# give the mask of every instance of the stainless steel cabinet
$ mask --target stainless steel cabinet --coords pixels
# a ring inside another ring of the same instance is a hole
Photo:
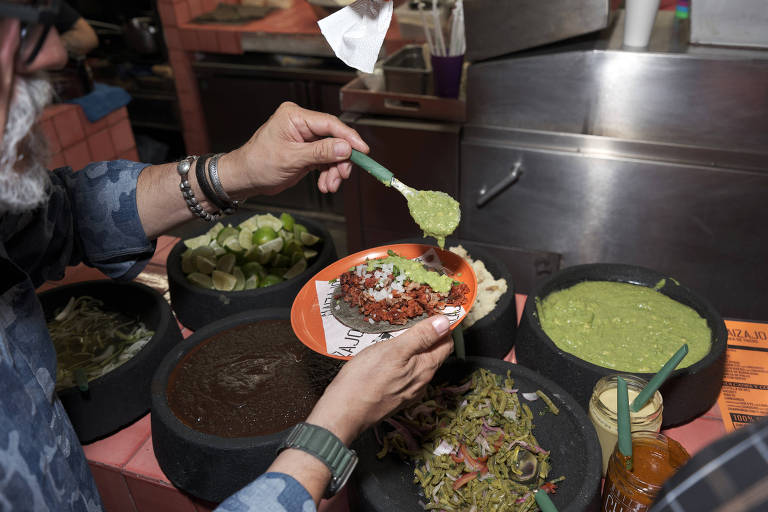
[[[768,221],[768,172],[737,170],[626,158],[579,155],[571,152],[539,149],[494,141],[489,137],[473,138],[470,131],[462,146],[461,201],[464,207],[460,236],[478,241],[541,249],[563,254],[563,265],[598,262],[617,262],[642,265],[669,274],[708,298],[724,316],[763,318],[768,308],[768,274],[764,271],[768,258],[768,238],[764,235]],[[504,179],[518,161],[522,165],[519,179],[482,206],[476,205],[482,190]]]

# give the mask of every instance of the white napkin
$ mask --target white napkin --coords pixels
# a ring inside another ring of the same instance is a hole
[[[336,55],[340,59],[349,66],[367,73],[372,73],[391,20],[393,11],[393,0],[357,0],[352,4],[317,22],[321,31]]]

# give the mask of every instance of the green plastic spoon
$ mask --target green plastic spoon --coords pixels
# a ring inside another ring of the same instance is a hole
[[[629,406],[627,383],[620,375],[617,379],[617,412],[618,434],[618,446],[620,453],[626,458],[626,469],[631,471],[632,467],[632,445]]]
[[[393,173],[383,166],[365,154],[353,149],[352,150],[350,160],[365,170],[381,182],[386,186],[390,186],[394,188],[407,198],[415,193],[416,190],[406,185],[394,177]]]
[[[687,354],[689,349],[687,344],[683,344],[676,352],[661,368],[635,398],[632,403],[631,408],[632,412],[638,412],[647,402],[651,397],[660,387],[673,371],[676,367]]]

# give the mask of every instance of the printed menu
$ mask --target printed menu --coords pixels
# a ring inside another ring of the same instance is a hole
[[[726,429],[729,433],[743,426],[757,421],[768,414],[768,323],[725,320],[728,333],[728,339],[726,355],[726,367],[722,390],[718,402]]]

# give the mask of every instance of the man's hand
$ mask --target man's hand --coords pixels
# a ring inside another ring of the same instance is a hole
[[[355,130],[347,126],[334,116],[304,109],[295,104],[286,102],[279,107],[266,123],[262,125],[244,146],[222,157],[222,166],[228,166],[231,179],[244,181],[237,189],[245,189],[246,195],[265,194],[273,195],[292,186],[313,169],[322,170],[317,184],[321,192],[336,192],[342,180],[349,177],[351,169],[349,158],[352,148],[366,153],[370,150]]]
[[[416,397],[430,380],[441,363],[450,355],[453,345],[449,334],[449,320],[440,314],[420,322],[398,337],[366,348],[345,365],[328,387],[308,418],[307,422],[322,426],[333,432],[347,445],[364,430],[392,412],[405,402]]]

